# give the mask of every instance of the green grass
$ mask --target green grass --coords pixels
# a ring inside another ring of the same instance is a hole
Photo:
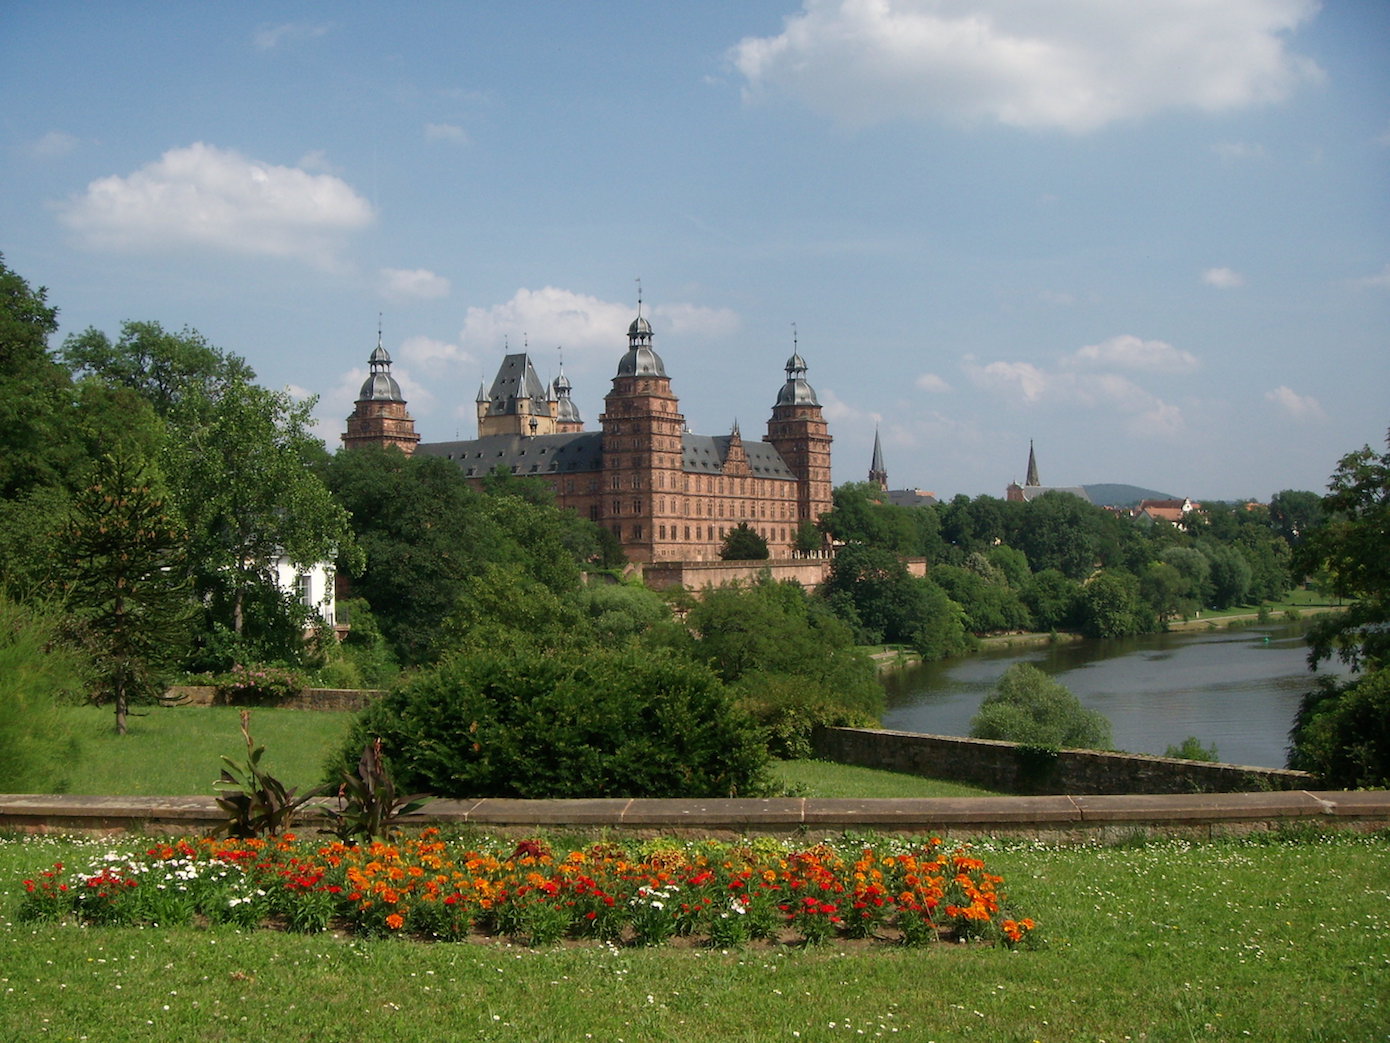
[[[1039,919],[1049,944],[1036,953],[961,945],[908,950],[891,947],[757,948],[726,952],[697,948],[622,949],[587,942],[535,951],[502,943],[430,943],[201,929],[86,928],[13,923],[14,894],[23,875],[79,853],[70,841],[0,841],[0,1032],[7,1038],[203,1040],[512,1039],[539,1040],[831,1040],[863,1037],[947,1041],[1194,1040],[1385,1040],[1390,1028],[1390,835],[1265,842],[1158,843],[1120,848],[1051,848],[1017,842],[980,842],[990,866],[1003,874],[1014,905]],[[83,857],[111,841],[84,841]]]
[[[807,797],[836,798],[976,797],[998,795],[995,791],[964,784],[887,771],[813,760],[775,761],[773,767],[777,779],[793,793]]]
[[[239,709],[228,707],[139,707],[130,718],[128,735],[115,736],[111,709],[85,706],[65,708],[62,712],[78,743],[78,754],[66,773],[65,792],[83,794],[132,795],[210,794],[222,767],[220,756],[244,757],[245,745],[240,730]],[[351,713],[266,709],[251,710],[251,732],[256,744],[266,746],[265,765],[286,784],[306,789],[319,783],[326,754],[345,737],[352,717]]]

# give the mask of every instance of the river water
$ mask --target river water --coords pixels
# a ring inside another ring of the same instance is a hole
[[[973,715],[1005,670],[1016,662],[1031,662],[1071,690],[1086,707],[1099,711],[1111,721],[1114,747],[1130,752],[1158,754],[1194,735],[1207,747],[1215,744],[1220,761],[1253,766],[1284,767],[1288,734],[1302,694],[1310,689],[1314,675],[1307,670],[1306,624],[1269,624],[1230,629],[1177,632],[1131,638],[983,651],[972,656],[898,670],[884,675],[888,706],[882,722],[885,729],[967,736]],[[1319,672],[1334,669],[1324,662]]]

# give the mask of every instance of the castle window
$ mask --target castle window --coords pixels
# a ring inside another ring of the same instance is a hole
[[[612,512],[614,516],[621,514],[620,501],[616,500],[612,500]]]
[[[632,502],[632,512],[635,514],[640,514],[642,509],[640,499],[634,499]]]
[[[643,528],[640,523],[633,526],[633,538],[640,539],[643,535]]]
[[[684,525],[684,540],[689,541],[691,537],[691,531],[689,525]]]
[[[666,538],[666,525],[662,523],[659,528],[660,539],[665,540]]]
[[[598,503],[594,503],[589,506],[589,517],[591,521],[598,521],[600,514],[600,509]]]

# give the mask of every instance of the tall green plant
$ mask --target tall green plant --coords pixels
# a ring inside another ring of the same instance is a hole
[[[225,766],[214,786],[226,793],[215,802],[227,815],[226,821],[216,832],[239,838],[257,837],[264,834],[275,835],[288,829],[295,815],[305,803],[325,792],[322,786],[296,798],[296,789],[288,788],[260,765],[265,752],[265,746],[255,746],[250,731],[250,712],[242,709],[240,716],[242,733],[246,746],[246,760],[239,762],[227,756],[222,757]]]
[[[57,792],[65,788],[64,765],[74,762],[75,742],[69,719],[58,711],[60,703],[80,701],[85,689],[90,664],[80,652],[61,640],[56,612],[19,604],[0,595],[0,792]]]

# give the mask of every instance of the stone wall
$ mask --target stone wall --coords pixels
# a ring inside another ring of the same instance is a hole
[[[771,559],[764,561],[708,561],[643,563],[642,568],[643,582],[653,590],[682,589],[696,591],[708,587],[720,587],[735,582],[753,584],[765,570],[776,580],[795,580],[808,590],[813,590],[824,582],[832,561],[828,558]]]
[[[353,690],[310,688],[280,700],[241,703],[221,692],[214,686],[172,686],[167,690],[162,703],[173,706],[211,706],[242,705],[318,711],[358,711],[384,694],[384,690]]]
[[[812,738],[816,756],[830,761],[968,783],[1014,794],[1182,794],[1307,789],[1316,781],[1305,772],[1183,760],[1153,756],[1083,750],[1048,751],[1012,743],[874,729],[818,728]]]

